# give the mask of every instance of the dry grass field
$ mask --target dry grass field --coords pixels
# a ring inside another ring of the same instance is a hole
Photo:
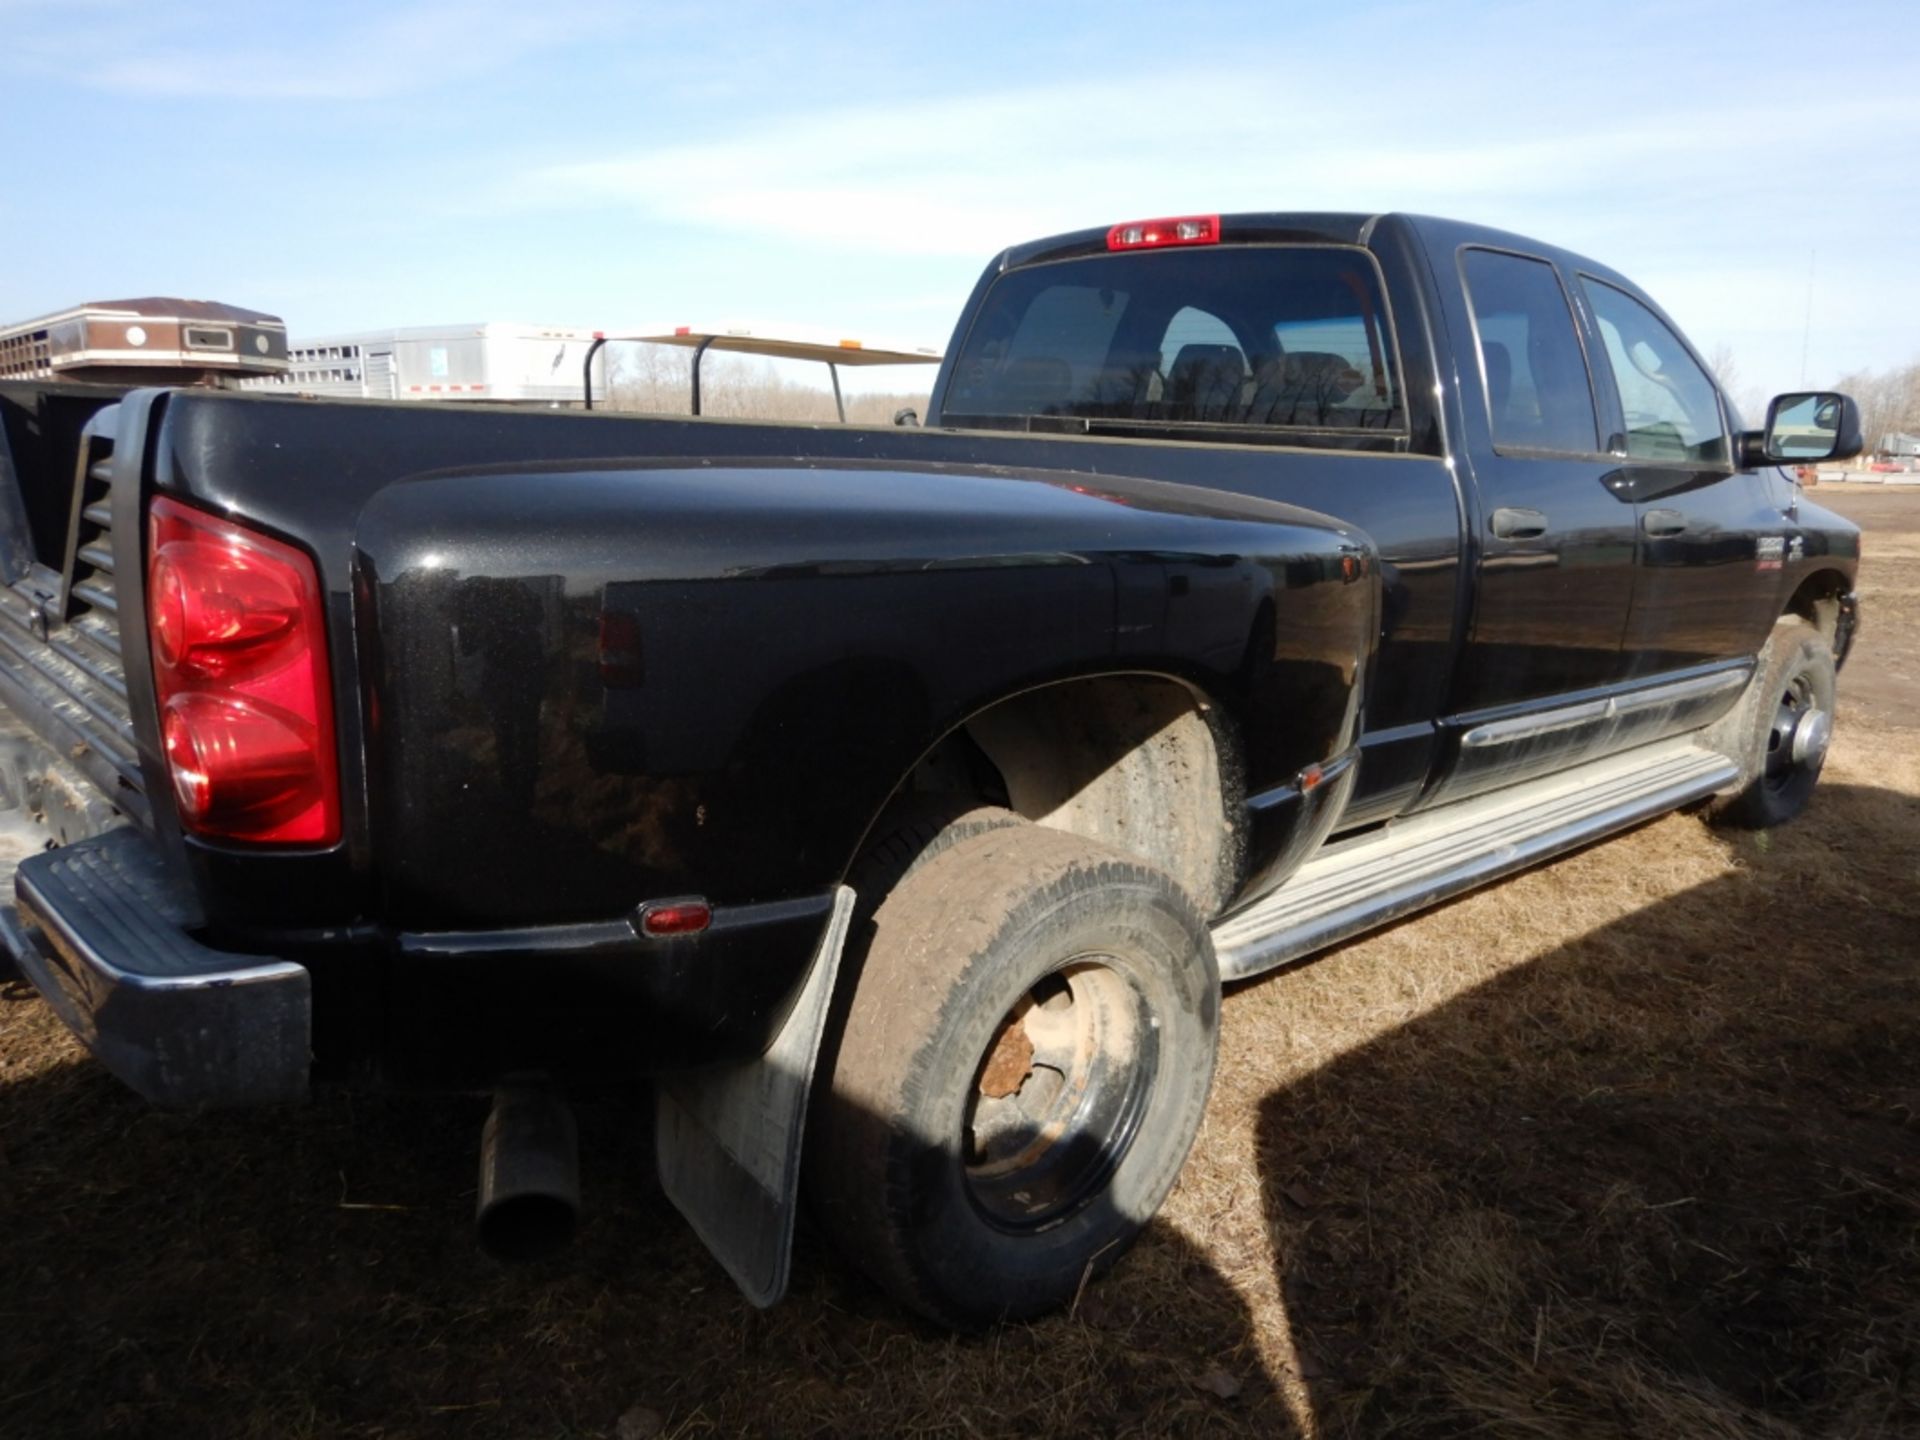
[[[547,1267],[503,1270],[474,1253],[469,1227],[480,1103],[329,1096],[296,1113],[179,1117],[152,1112],[96,1069],[21,984],[0,987],[0,1435],[205,1437],[1068,1436],[1898,1437],[1920,1429],[1920,494],[1822,489],[1817,496],[1869,524],[1866,631],[1841,684],[1841,737],[1808,817],[1767,835],[1720,834],[1677,814],[1230,994],[1219,1083],[1204,1133],[1171,1202],[1139,1246],[1068,1315],[965,1340],[931,1334],[904,1319],[803,1235],[791,1300],[769,1314],[749,1310],[643,1175],[639,1124],[614,1107],[583,1113],[589,1213],[580,1245]]]

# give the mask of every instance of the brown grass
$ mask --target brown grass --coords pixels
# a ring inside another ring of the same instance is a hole
[[[551,1267],[505,1271],[476,1257],[467,1232],[478,1104],[330,1096],[298,1113],[187,1118],[152,1113],[99,1072],[20,985],[0,992],[0,1435],[611,1436],[626,1413],[652,1411],[665,1435],[1140,1435],[1864,1437],[1920,1435],[1920,733],[1874,678],[1920,662],[1920,494],[1870,538],[1867,630],[1843,681],[1843,735],[1810,815],[1769,835],[1723,835],[1679,814],[1232,993],[1225,1007],[1221,1075],[1204,1134],[1166,1211],[1139,1246],[1067,1316],[960,1341],[909,1324],[803,1236],[792,1300],[771,1314],[747,1310],[673,1213],[643,1182],[638,1122],[614,1108],[584,1114],[590,1215],[577,1250]]]
[[[1257,1195],[1279,1263],[1255,1327],[1315,1356],[1325,1378],[1292,1388],[1328,1433],[1486,1429],[1498,1434],[1904,1434],[1920,1424],[1920,1321],[1910,1301],[1920,1283],[1920,1073],[1904,1043],[1920,1010],[1915,857],[1920,854],[1920,762],[1912,734],[1854,735],[1811,817],[1774,836],[1716,837],[1684,815],[1528,875],[1240,997],[1228,1042],[1255,1051],[1291,1017],[1302,1052],[1284,1064],[1248,1057],[1259,1077],[1233,1108],[1250,1116]]]

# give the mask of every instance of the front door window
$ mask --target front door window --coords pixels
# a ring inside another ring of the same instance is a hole
[[[1583,277],[1582,284],[1599,329],[1625,417],[1624,453],[1635,459],[1721,467],[1728,462],[1729,449],[1715,386],[1677,337],[1652,311],[1624,292],[1602,282]]]

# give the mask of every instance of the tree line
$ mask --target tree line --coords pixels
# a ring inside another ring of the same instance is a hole
[[[1852,370],[1827,387],[1852,396],[1859,405],[1868,453],[1880,452],[1894,433],[1920,437],[1920,361],[1882,370],[1862,369]],[[1764,422],[1769,397],[1765,392],[1743,382],[1739,365],[1731,347],[1723,342],[1712,351],[1707,362],[1722,390],[1741,413],[1741,424],[1755,428]]]
[[[1858,370],[1844,376],[1832,387],[1852,396],[1860,407],[1868,451],[1880,451],[1887,443],[1889,437],[1897,433],[1911,437],[1920,436],[1920,360],[1903,366],[1879,370]]]

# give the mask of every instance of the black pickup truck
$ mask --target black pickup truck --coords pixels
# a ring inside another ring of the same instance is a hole
[[[650,1096],[663,1186],[753,1300],[779,1296],[801,1197],[845,1253],[909,1307],[961,1327],[1061,1304],[1153,1215],[1185,1159],[1212,1081],[1220,987],[1668,809],[1699,802],[1747,825],[1781,822],[1807,802],[1830,736],[1835,674],[1855,628],[1856,530],[1807,500],[1777,467],[1856,452],[1860,418],[1844,395],[1785,395],[1749,430],[1671,321],[1625,277],[1554,247],[1460,223],[1398,215],[1187,216],[1076,233],[1009,249],[987,268],[958,325],[923,427],[811,427],[23,383],[0,387],[0,787],[48,844],[21,864],[0,928],[15,962],[106,1067],[156,1103],[294,1102],[316,1081],[498,1093],[482,1146],[481,1235],[502,1254],[541,1251],[569,1232],[577,1199],[569,1095],[634,1088]]]

